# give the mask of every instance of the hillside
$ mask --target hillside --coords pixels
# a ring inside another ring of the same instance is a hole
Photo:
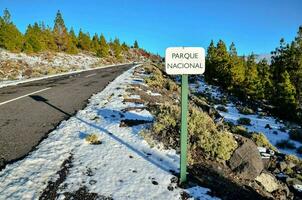
[[[101,58],[96,56],[92,53],[86,52],[75,54],[69,54],[61,52],[44,52],[32,54],[18,53],[14,53],[0,48],[0,87],[5,85],[17,83],[29,79],[48,77],[53,75],[91,69],[109,65],[124,63],[142,62],[146,62],[152,60],[159,60],[160,58],[144,51],[139,49],[130,49],[122,53],[120,59],[117,59],[113,56],[109,56],[105,58]]]

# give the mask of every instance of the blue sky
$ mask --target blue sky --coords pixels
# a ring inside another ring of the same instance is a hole
[[[291,41],[295,36],[299,26],[302,25],[302,0],[256,0],[252,1],[234,0],[222,1],[224,0],[212,0],[208,1],[196,0],[172,0],[108,0],[104,1],[100,0],[85,0],[85,1],[73,0],[0,0],[0,9],[8,8],[12,15],[12,19],[22,32],[24,32],[28,24],[38,21],[43,21],[47,24],[52,26],[56,11],[59,9],[62,11],[65,22],[68,27],[73,26],[77,32],[80,28],[91,33],[104,33],[107,39],[113,38],[117,36],[131,45],[136,38],[139,42],[140,46],[152,52],[163,55],[166,48],[170,46],[201,46],[206,48],[209,44],[211,39],[216,41],[221,38],[229,45],[232,41],[235,42],[239,54],[260,53],[268,53],[279,45],[279,41],[282,36],[287,41]]]

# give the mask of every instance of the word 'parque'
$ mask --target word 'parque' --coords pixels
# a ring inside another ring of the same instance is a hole
[[[172,58],[175,59],[184,59],[182,58],[189,59],[198,59],[198,53],[172,53]]]

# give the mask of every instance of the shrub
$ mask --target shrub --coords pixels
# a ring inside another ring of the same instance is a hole
[[[248,118],[239,118],[237,121],[238,124],[243,125],[251,125],[251,120]]]
[[[240,106],[237,108],[239,112],[240,113],[245,115],[254,114],[254,111],[251,109],[247,107],[241,106]]]
[[[224,106],[217,106],[217,108],[216,109],[223,112],[228,112],[228,109]]]
[[[301,142],[302,142],[302,130],[300,129],[292,129],[289,133],[289,135],[290,139],[295,140]]]
[[[148,77],[145,80],[146,84],[151,87],[156,88],[165,88],[170,91],[175,92],[173,91],[178,91],[178,86],[174,81],[169,78],[165,78],[162,73],[161,70],[156,67],[152,66],[147,66],[146,68],[145,66],[145,71],[150,74],[152,75]]]
[[[174,148],[178,150],[180,145],[179,140],[180,120],[180,111],[179,106],[164,104],[159,107],[159,109],[157,106],[153,113],[156,117],[155,123],[153,125],[150,131],[146,130],[141,135],[149,141],[152,139],[156,141],[162,142],[165,147],[168,148]]]
[[[97,134],[90,134],[88,135],[87,135],[85,139],[88,143],[96,145],[97,144],[101,144],[101,142]]]
[[[178,85],[173,81],[169,79],[167,80],[166,81],[165,88],[170,91],[178,91]]]
[[[233,152],[237,147],[237,144],[231,133],[223,131],[218,131],[214,122],[207,114],[201,111],[194,107],[190,107],[190,113],[188,119],[188,126],[190,149],[190,153],[191,157],[195,157],[191,155],[194,154],[195,150],[201,150],[202,154],[207,157],[211,159],[222,160],[228,160],[231,156]],[[170,147],[174,148],[178,150],[180,145],[180,136],[179,132],[180,128],[180,111],[179,106],[165,104],[161,106],[154,112],[156,119],[154,124],[151,129],[150,133],[142,132],[143,137],[147,136],[147,140],[150,141],[150,135],[155,140],[159,141],[163,143],[165,147]]]
[[[211,159],[222,160],[228,160],[231,156],[233,152],[237,147],[237,144],[231,133],[224,131],[218,131],[212,119],[205,113],[193,107],[190,114],[189,119],[188,129],[192,139],[197,139],[192,146],[193,149],[201,149],[205,156]]]
[[[247,137],[250,137],[250,133],[247,131],[246,127],[239,125],[235,126],[232,126],[231,131],[232,133],[240,135]]]
[[[298,157],[294,155],[287,155],[285,156],[285,160],[287,163],[291,163],[298,164],[300,161]]]
[[[289,140],[281,140],[277,142],[276,146],[282,149],[294,149],[296,148],[294,143]]]
[[[156,88],[162,88],[165,84],[164,85],[165,81],[161,71],[158,68],[154,67],[153,67],[151,72],[151,69],[148,70],[152,75],[146,78],[145,81],[148,86]]]
[[[276,151],[277,151],[276,147],[273,146],[269,141],[266,136],[262,133],[253,133],[251,139],[255,142],[257,146],[264,147],[268,149],[270,149]]]

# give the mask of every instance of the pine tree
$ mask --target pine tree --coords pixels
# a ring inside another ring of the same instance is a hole
[[[11,15],[7,8],[3,11],[3,19],[5,24],[9,24],[12,23],[11,20]]]
[[[292,71],[291,69],[290,74],[291,80],[295,87],[296,91],[296,99],[298,104],[301,109],[302,107],[302,26],[300,26],[294,41],[292,42],[290,50],[290,53],[287,54],[291,56],[290,62],[290,66],[292,66]]]
[[[123,51],[126,52],[129,50],[129,47],[124,41],[121,46]]]
[[[12,22],[11,20],[11,16],[8,10],[6,9],[5,9],[3,14],[3,18],[0,17],[0,47],[11,51],[17,52],[21,51],[21,49],[23,45],[23,37],[21,33],[17,28]]]
[[[96,53],[100,50],[99,37],[96,33],[95,34],[92,39],[91,46],[91,50]]]
[[[122,51],[122,50],[119,39],[117,38],[116,37],[112,44],[112,49],[115,57],[119,60],[123,57],[121,55]]]
[[[239,95],[242,95],[242,85],[245,79],[245,66],[244,64],[245,62],[243,58],[238,57],[236,48],[234,43],[232,43],[229,48],[229,60],[230,78],[229,89],[233,91]]]
[[[106,40],[103,34],[101,34],[99,41],[100,48],[99,49],[97,52],[97,56],[104,58],[104,57],[108,57],[109,55],[109,45],[108,45]]]
[[[58,49],[57,45],[55,41],[55,37],[50,27],[46,27],[42,25],[41,27],[42,31],[42,38],[44,39],[42,39],[45,45],[46,45],[46,49],[49,51],[58,51]]]
[[[262,92],[262,91],[260,92],[261,88],[261,85],[260,80],[258,76],[257,64],[255,60],[255,56],[256,55],[252,54],[251,55],[247,57],[246,65],[245,78],[244,84],[245,90],[246,95],[251,98],[259,98],[259,91],[261,94]]]
[[[39,52],[44,50],[47,48],[46,45],[43,40],[42,35],[42,31],[39,26],[38,23],[34,23],[34,25],[32,26],[30,25],[28,26],[24,37],[25,37],[25,42],[22,50],[28,53],[30,53],[31,49],[34,52]]]
[[[69,36],[73,44],[76,46],[78,45],[78,40],[76,35],[75,34],[73,27],[72,26],[69,32]]]
[[[217,74],[216,76],[220,85],[224,88],[228,88],[231,82],[231,72],[229,66],[229,56],[225,43],[221,40],[219,40],[218,44],[217,42],[216,53],[216,60],[217,58],[215,65],[216,63]]]
[[[216,64],[216,60],[215,60],[217,55],[216,54],[216,48],[212,39],[211,42],[208,48],[207,47],[206,62],[205,74],[205,78],[208,82],[212,83],[215,76],[217,70],[216,69],[217,65]]]
[[[139,46],[137,40],[135,40],[134,43],[133,47],[137,49],[139,48]]]
[[[69,46],[71,45],[67,29],[66,27],[61,13],[60,10],[58,10],[55,18],[53,31],[54,33],[55,41],[57,45],[59,51],[69,51],[72,47]]]
[[[275,96],[276,103],[281,109],[283,114],[291,115],[291,113],[295,112],[296,106],[296,101],[295,97],[296,93],[295,87],[292,84],[290,80],[290,76],[288,72],[286,71],[284,71],[281,75],[281,81],[277,86],[277,92]]]
[[[270,67],[266,59],[263,59],[257,64],[257,68],[259,80],[261,80],[261,91],[258,91],[259,95],[258,93],[259,98],[264,99],[269,99],[273,98],[273,89],[272,76],[271,72]]]
[[[89,33],[86,33],[86,34],[82,32],[82,30],[79,31],[78,40],[78,48],[79,48],[85,51],[89,51],[91,46],[91,42]]]

